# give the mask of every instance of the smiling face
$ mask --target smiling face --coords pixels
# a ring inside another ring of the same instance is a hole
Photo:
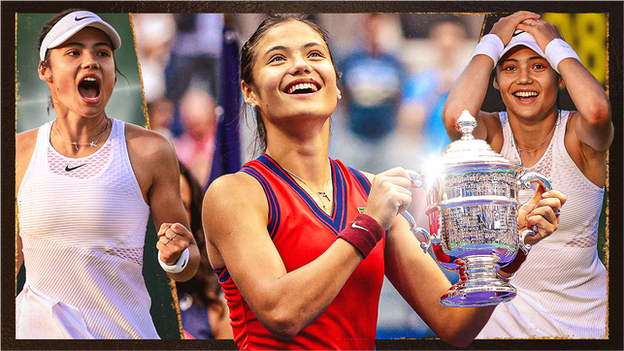
[[[556,105],[558,89],[564,83],[550,66],[547,60],[525,46],[518,46],[518,48],[510,50],[508,54],[500,60],[497,66],[496,76],[494,87],[500,91],[502,99],[508,111],[516,116],[528,118],[540,114],[546,114],[556,112]]]
[[[259,109],[265,121],[275,121],[294,116],[302,116],[306,117],[317,116],[329,117],[336,107],[338,90],[336,83],[337,79],[335,69],[330,57],[330,53],[326,43],[322,36],[305,23],[295,20],[290,20],[270,29],[258,43],[255,49],[255,60],[252,71],[253,79],[253,84],[241,83],[246,103],[254,103]]]
[[[59,47],[49,50],[48,65],[39,64],[39,77],[48,83],[57,115],[71,112],[86,117],[93,117],[101,115],[112,94],[115,82],[115,64],[113,56],[113,51],[110,38],[99,29],[87,27],[78,32]]]

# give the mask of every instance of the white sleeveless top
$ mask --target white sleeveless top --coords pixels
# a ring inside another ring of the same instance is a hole
[[[91,338],[104,339],[159,338],[149,312],[151,303],[142,274],[144,240],[150,211],[145,201],[129,160],[124,131],[124,122],[112,119],[112,132],[106,143],[95,153],[83,158],[68,158],[58,153],[49,142],[52,121],[39,128],[34,152],[17,196],[20,235],[23,243],[24,264],[26,269],[26,283],[16,302],[16,338]]]
[[[543,337],[580,338],[606,338],[607,310],[607,273],[597,254],[598,226],[603,203],[604,189],[595,185],[582,174],[566,150],[564,140],[569,111],[561,111],[560,119],[548,148],[542,157],[533,167],[523,168],[527,172],[537,172],[552,179],[552,188],[565,194],[568,198],[561,210],[559,227],[555,232],[532,247],[528,257],[510,283],[517,288],[517,296],[510,301],[497,306],[491,318],[477,338],[520,338]],[[506,112],[499,112],[505,141],[500,154],[521,165]],[[519,201],[524,204],[530,198],[534,190],[519,191]]]

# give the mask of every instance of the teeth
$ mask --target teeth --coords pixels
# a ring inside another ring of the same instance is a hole
[[[288,91],[289,94],[291,94],[298,90],[310,90],[314,92],[318,91],[318,89],[316,85],[311,83],[300,83],[291,87]]]
[[[518,97],[528,98],[529,97],[534,97],[538,96],[538,93],[536,92],[516,92],[514,95]]]
[[[95,82],[97,80],[93,77],[85,77],[84,80],[85,81]]]

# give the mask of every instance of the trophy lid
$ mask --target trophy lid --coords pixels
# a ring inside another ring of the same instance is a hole
[[[439,159],[444,167],[450,167],[464,165],[475,165],[484,164],[491,165],[508,166],[512,168],[519,168],[519,165],[512,162],[498,153],[492,150],[491,146],[484,140],[475,139],[472,133],[477,125],[476,119],[470,114],[468,110],[464,110],[456,122],[455,127],[463,134],[460,140],[457,140],[448,145],[442,155]]]

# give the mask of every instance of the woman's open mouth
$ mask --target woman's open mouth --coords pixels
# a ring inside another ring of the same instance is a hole
[[[538,92],[532,91],[519,91],[512,94],[516,97],[522,99],[529,99],[537,97],[539,94]]]
[[[320,86],[318,84],[311,82],[306,82],[304,83],[298,83],[287,86],[284,92],[288,94],[301,94],[314,93],[320,90]]]
[[[85,101],[94,103],[99,101],[100,97],[100,85],[98,81],[95,77],[86,77],[78,84],[78,89],[81,96]]]

